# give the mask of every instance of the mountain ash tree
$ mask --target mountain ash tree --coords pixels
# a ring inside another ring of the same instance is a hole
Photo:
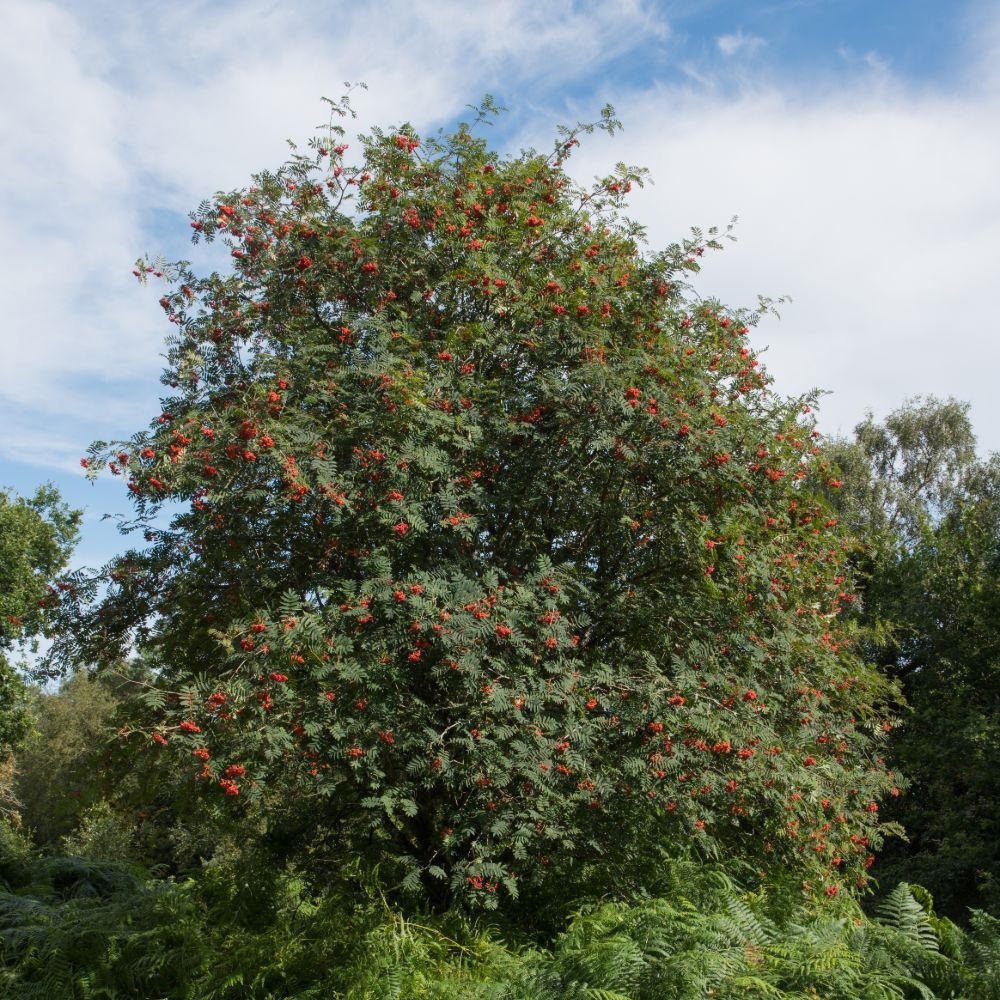
[[[217,194],[193,213],[194,240],[219,241],[231,252],[232,272],[200,276],[187,264],[140,263],[136,273],[168,282],[160,303],[174,328],[164,380],[169,392],[146,431],[89,453],[90,474],[109,469],[128,485],[146,544],[124,554],[64,602],[68,639],[56,653],[100,665],[138,650],[157,667],[149,720],[122,735],[145,762],[155,755],[199,789],[206,808],[264,811],[277,796],[294,803],[296,844],[320,857],[378,865],[382,877],[440,907],[468,896],[490,903],[567,866],[674,843],[801,871],[807,891],[830,894],[862,882],[879,837],[878,800],[894,782],[880,760],[885,684],[858,659],[840,613],[852,598],[844,582],[845,536],[819,495],[836,484],[815,440],[807,400],[777,397],[747,337],[753,317],[695,297],[684,285],[715,233],[650,252],[619,208],[642,172],[622,166],[585,188],[565,171],[567,156],[594,125],[561,131],[552,154],[499,155],[474,135],[478,122],[436,139],[420,138],[409,125],[364,137],[356,160],[339,127],[245,189]],[[598,127],[617,127],[609,108]]]

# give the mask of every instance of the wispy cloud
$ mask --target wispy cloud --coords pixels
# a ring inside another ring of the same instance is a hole
[[[859,54],[846,47],[839,47],[836,54],[846,63],[863,71],[869,72],[872,76],[880,81],[886,82],[891,80],[891,68],[890,63],[884,56],[873,50]]]
[[[751,34],[745,34],[741,29],[735,33],[721,35],[716,38],[716,44],[719,50],[727,57],[731,57],[740,53],[749,56],[767,44],[764,38]]]
[[[970,399],[983,446],[1000,450],[1000,402],[995,387],[1000,355],[993,319],[1000,241],[1000,133],[983,125],[1000,119],[1000,94],[912,94],[860,77],[855,86],[819,96],[777,88],[747,89],[736,98],[662,87],[628,95],[625,135],[614,141],[613,156],[648,165],[657,184],[636,195],[633,212],[646,223],[653,246],[664,245],[693,224],[706,227],[739,215],[738,243],[705,265],[696,287],[727,302],[753,306],[758,292],[793,296],[780,323],[767,321],[753,339],[771,347],[767,359],[780,391],[792,393],[818,386],[835,391],[822,407],[822,427],[848,432],[869,405],[883,414],[917,392]],[[575,169],[588,177],[613,152],[600,140],[585,149]]]
[[[628,127],[610,146],[597,138],[573,162],[585,179],[619,160],[649,164],[658,183],[633,202],[655,246],[672,241],[692,224],[709,225],[740,215],[739,244],[708,264],[699,288],[726,300],[753,304],[758,291],[794,296],[783,322],[760,330],[779,389],[790,392],[818,384],[836,391],[824,408],[824,426],[848,428],[869,403],[884,412],[915,391],[968,397],[985,444],[1000,448],[1000,397],[992,387],[1000,350],[990,328],[1000,237],[1000,135],[986,124],[1000,119],[1000,21],[992,4],[977,4],[968,19],[969,73],[961,92],[916,91],[893,76],[890,56],[852,58],[819,86],[783,76],[764,38],[742,30],[705,38],[715,58],[697,61],[697,47],[674,51],[659,1],[499,0],[488,8],[458,0],[419,4],[390,0],[351,6],[316,0],[278,6],[269,0],[179,0],[167,5],[124,5],[107,0],[6,0],[0,49],[0,293],[3,297],[0,457],[65,470],[91,438],[130,433],[150,414],[166,327],[151,292],[134,285],[130,262],[145,250],[183,250],[184,212],[217,189],[242,185],[254,170],[281,162],[287,137],[307,138],[325,115],[318,95],[338,95],[343,80],[366,80],[371,88],[356,99],[362,121],[435,127],[489,90],[506,103],[557,118],[586,92],[586,115],[607,98],[616,104]],[[612,71],[653,38],[675,55],[638,84]],[[656,71],[687,75],[683,88],[651,82]],[[738,68],[750,54],[766,69],[751,76]]]
[[[78,452],[92,436],[113,436],[134,430],[148,413],[166,327],[149,291],[137,287],[130,273],[133,259],[168,238],[183,252],[184,213],[215,190],[244,185],[253,171],[279,163],[288,151],[284,139],[312,136],[325,113],[319,95],[339,96],[344,80],[365,80],[371,88],[355,102],[365,122],[412,121],[423,128],[448,120],[485,92],[568,87],[648,37],[668,31],[654,4],[631,0],[625,2],[500,0],[486,9],[457,0],[418,5],[396,0],[353,6],[310,0],[287,6],[264,1],[179,0],[172,4],[126,5],[104,1],[7,0],[0,47],[0,290],[4,303],[2,346],[4,379],[0,384],[0,418],[9,432],[0,441],[0,455],[20,461],[39,427],[62,427],[69,447]],[[47,446],[27,451],[60,468],[65,461],[46,431]],[[150,220],[174,216],[177,226],[170,238]]]
[[[186,211],[216,190],[244,185],[253,171],[281,162],[286,138],[307,139],[326,116],[319,95],[339,96],[344,80],[366,80],[370,89],[355,95],[361,122],[387,124],[410,119],[421,131],[446,123],[487,91],[522,114],[505,132],[510,147],[549,144],[551,121],[590,118],[606,99],[615,104],[627,130],[613,140],[593,136],[569,164],[584,182],[619,160],[649,165],[657,183],[636,196],[631,210],[647,227],[653,247],[739,214],[738,243],[707,263],[696,289],[730,303],[753,305],[759,292],[794,297],[779,323],[767,320],[755,334],[782,393],[831,388],[820,415],[824,429],[848,431],[869,405],[882,414],[916,392],[968,398],[983,446],[1000,450],[1000,340],[993,331],[1000,239],[1000,132],[1000,15],[991,0],[963,0],[964,74],[943,90],[897,69],[899,50],[858,33],[842,59],[820,48],[812,80],[783,62],[797,38],[780,32],[790,13],[826,4],[789,0],[753,23],[760,35],[716,25],[674,36],[662,0],[499,0],[487,6],[460,0],[380,0],[352,5],[321,0],[175,0],[168,4],[122,4],[114,0],[6,0],[0,44],[0,375],[0,480],[30,483],[54,474],[74,502],[100,511],[125,507],[119,482],[74,487],[79,458],[90,439],[130,435],[154,412],[166,324],[155,303],[160,291],[138,287],[130,263],[144,251],[186,254]],[[82,558],[100,563],[118,544],[111,525],[89,525]]]

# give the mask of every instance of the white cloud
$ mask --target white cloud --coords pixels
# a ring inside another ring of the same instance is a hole
[[[320,0],[281,5],[266,1],[182,0],[166,5],[6,0],[0,49],[0,294],[3,300],[0,456],[67,469],[91,438],[129,433],[150,415],[165,327],[152,292],[133,285],[131,261],[163,237],[150,229],[150,211],[184,212],[217,189],[244,184],[252,171],[281,162],[287,137],[307,138],[325,116],[319,95],[339,96],[343,80],[367,80],[371,89],[356,96],[361,122],[387,124],[407,118],[423,129],[450,118],[485,91],[547,119],[563,98],[651,38],[671,40],[658,3],[501,0],[486,7],[457,0],[415,4],[390,0],[354,6]],[[855,83],[757,85],[728,58],[724,67],[687,64],[688,87],[628,87],[609,77],[579,117],[591,117],[603,98],[615,102],[627,130],[609,144],[595,137],[571,163],[587,179],[618,160],[647,164],[658,182],[633,201],[655,247],[673,241],[693,224],[707,226],[740,215],[739,242],[707,265],[698,288],[732,303],[754,304],[757,292],[792,295],[781,324],[768,321],[755,336],[785,393],[821,386],[835,391],[822,408],[824,428],[849,430],[869,404],[882,414],[916,392],[969,398],[983,445],[1000,449],[1000,339],[990,331],[996,259],[1000,259],[1000,134],[989,125],[1000,117],[1000,21],[984,4],[969,22],[969,73],[963,91],[940,95],[906,88],[883,60],[860,58],[845,64]],[[761,49],[765,39],[741,31],[715,39],[723,55],[745,57]],[[526,139],[542,147],[551,137],[535,130]]]
[[[734,33],[726,34],[716,38],[717,47],[726,57],[731,57],[741,52],[749,56],[766,44],[766,40],[759,36],[744,33],[742,29]]]
[[[1000,133],[984,125],[1000,119],[1000,93],[947,96],[906,95],[898,85],[867,79],[850,90],[811,99],[773,89],[749,90],[736,99],[660,87],[622,97],[626,129],[610,149],[603,139],[585,149],[575,168],[582,178],[592,176],[610,156],[651,167],[656,185],[636,194],[632,212],[647,225],[653,247],[671,242],[693,225],[707,227],[739,214],[738,243],[706,263],[696,288],[732,304],[754,305],[757,293],[792,296],[780,322],[766,321],[753,339],[771,347],[766,359],[780,390],[791,395],[817,386],[834,391],[821,408],[821,427],[849,432],[870,405],[881,416],[917,392],[951,395],[972,401],[972,416],[984,448],[1000,450],[999,338],[995,331],[996,260],[1000,259]]]
[[[64,467],[67,453],[78,453],[91,437],[124,435],[142,425],[149,411],[166,327],[150,291],[137,287],[130,273],[134,258],[162,249],[148,219],[157,211],[183,213],[218,189],[244,185],[253,171],[280,163],[287,153],[286,138],[307,139],[327,115],[319,95],[340,96],[343,80],[365,80],[370,88],[355,99],[363,123],[388,123],[408,118],[423,128],[448,119],[486,91],[532,85],[537,91],[566,86],[665,27],[644,2],[498,0],[487,9],[456,0],[414,4],[398,0],[356,5],[310,0],[287,6],[256,0],[241,3],[195,0],[156,5],[123,5],[106,1],[7,0],[0,46],[0,291],[4,304],[2,355],[5,379],[0,382],[1,455]]]

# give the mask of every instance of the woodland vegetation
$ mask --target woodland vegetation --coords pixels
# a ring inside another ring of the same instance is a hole
[[[72,568],[79,517],[47,486],[30,499],[0,493],[0,991],[13,998],[703,998],[1000,998],[1000,798],[997,794],[1000,670],[1000,460],[978,458],[967,406],[954,400],[910,399],[881,423],[869,416],[848,440],[826,440],[815,430],[812,399],[779,396],[748,337],[760,314],[698,298],[687,281],[721,237],[712,230],[653,253],[621,209],[645,172],[622,164],[587,188],[572,181],[565,163],[588,133],[618,128],[610,108],[596,124],[561,130],[552,153],[496,154],[479,135],[496,110],[488,99],[473,122],[434,138],[373,129],[352,161],[341,124],[348,102],[331,102],[331,131],[243,190],[219,193],[192,214],[193,239],[227,247],[233,267],[202,277],[187,262],[139,261],[137,278],[166,284],[160,304],[173,327],[158,414],[128,441],[94,444],[83,463],[89,475],[118,475],[134,506],[124,551],[99,571]],[[50,639],[46,658],[14,663],[40,636]]]

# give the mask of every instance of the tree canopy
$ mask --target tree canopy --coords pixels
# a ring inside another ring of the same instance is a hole
[[[191,216],[195,240],[221,240],[231,253],[232,272],[200,276],[187,264],[139,263],[136,274],[170,283],[160,302],[173,327],[161,411],[129,441],[95,445],[86,461],[93,476],[106,468],[126,481],[145,542],[63,596],[64,637],[55,654],[75,662],[115,663],[135,648],[156,668],[146,715],[123,738],[202,788],[207,808],[259,811],[288,847],[377,864],[390,882],[444,907],[458,895],[490,902],[575,865],[670,842],[800,871],[809,890],[830,895],[863,880],[880,835],[878,802],[896,782],[880,757],[889,687],[858,658],[844,610],[853,599],[844,577],[849,541],[822,495],[840,486],[821,452],[806,400],[777,396],[747,337],[755,315],[698,299],[684,284],[706,250],[719,246],[712,231],[651,253],[620,208],[643,172],[621,165],[588,188],[573,182],[564,163],[591,125],[561,132],[552,154],[497,155],[475,131],[493,109],[488,101],[476,123],[432,139],[408,127],[370,133],[353,164],[339,126],[245,189],[217,194]],[[294,817],[278,818],[275,802],[294,801]],[[608,108],[598,127],[617,126]]]

